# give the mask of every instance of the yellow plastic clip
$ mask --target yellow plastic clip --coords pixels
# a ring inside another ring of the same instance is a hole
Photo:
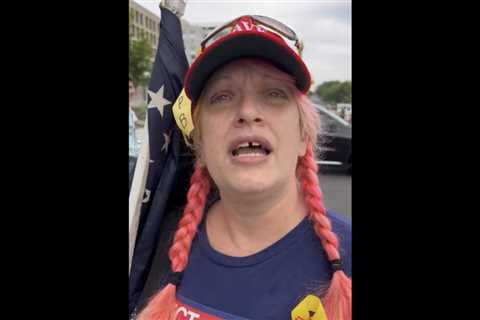
[[[176,123],[182,132],[185,140],[188,146],[190,144],[188,139],[194,127],[191,112],[191,101],[187,96],[183,88],[180,94],[174,104],[172,109]]]
[[[291,315],[291,320],[327,320],[326,314],[322,304],[319,298],[313,295],[309,295],[304,299],[292,310]]]

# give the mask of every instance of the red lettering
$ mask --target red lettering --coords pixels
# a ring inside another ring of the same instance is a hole
[[[173,319],[176,320],[220,320],[219,318],[215,317],[192,308],[177,301],[177,308]]]
[[[251,31],[253,29],[253,25],[250,23],[248,22],[250,21],[241,21],[244,26],[244,29],[248,31]]]
[[[232,31],[233,32],[242,31],[242,29],[240,25],[238,24],[236,25],[235,26]]]

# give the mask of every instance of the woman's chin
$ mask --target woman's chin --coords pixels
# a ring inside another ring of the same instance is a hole
[[[245,177],[238,177],[234,180],[229,182],[231,182],[228,188],[240,195],[259,195],[267,192],[273,189],[274,183],[268,179],[261,177],[256,178],[251,176]]]

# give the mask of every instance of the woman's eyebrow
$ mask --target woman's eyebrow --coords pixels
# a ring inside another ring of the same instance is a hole
[[[233,80],[233,78],[227,75],[222,75],[218,76],[215,76],[210,79],[207,83],[204,89],[207,94],[212,88],[213,88],[217,86],[222,83],[231,83]]]
[[[261,73],[262,78],[263,76],[263,81],[270,82],[268,83],[273,82],[277,83],[282,84],[288,83],[288,80],[284,79],[282,79],[278,77],[272,75],[266,74]]]

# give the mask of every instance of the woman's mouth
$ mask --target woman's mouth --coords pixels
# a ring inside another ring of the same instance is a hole
[[[265,161],[272,152],[273,150],[269,141],[263,137],[257,136],[244,136],[236,139],[231,143],[229,148],[233,161],[237,163],[246,164],[256,164]]]
[[[269,155],[271,151],[260,143],[258,142],[252,141],[250,142],[241,144],[233,150],[232,151],[232,155],[235,157],[258,156],[265,156]]]

